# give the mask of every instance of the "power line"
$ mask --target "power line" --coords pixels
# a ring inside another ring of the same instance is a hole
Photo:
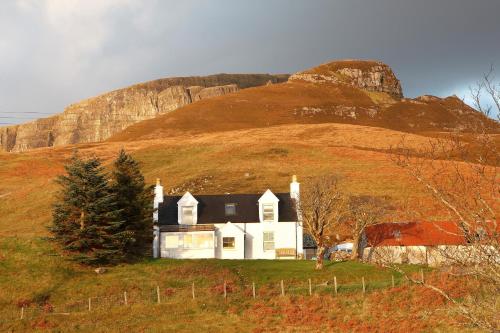
[[[15,114],[48,114],[46,115],[56,114],[54,113],[38,112],[37,112],[15,112]],[[0,113],[5,113],[4,111],[0,111]],[[11,113],[12,115],[12,112],[8,112]]]
[[[4,116],[0,116],[1,119],[33,119],[35,118],[27,117],[20,117]]]

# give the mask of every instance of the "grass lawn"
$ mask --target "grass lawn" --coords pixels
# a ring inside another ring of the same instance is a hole
[[[49,329],[53,331],[114,331],[120,329],[153,332],[166,330],[187,331],[204,328],[207,332],[234,331],[252,332],[261,329],[259,318],[272,321],[267,325],[277,328],[282,317],[276,310],[316,299],[320,302],[334,302],[326,307],[340,302],[350,311],[354,311],[375,294],[391,289],[391,271],[367,264],[354,262],[327,262],[323,271],[314,271],[314,261],[276,260],[192,260],[147,259],[139,263],[109,267],[105,274],[96,274],[93,269],[72,263],[58,253],[53,244],[41,238],[30,239],[9,237],[0,240],[0,327],[2,331],[21,331],[35,329]],[[24,320],[12,320],[20,316],[20,303],[30,304],[26,309]],[[335,275],[339,285],[339,295],[335,298],[332,282]],[[365,277],[368,292],[363,296],[361,288],[361,277]],[[284,280],[286,297],[281,297],[280,280]],[[313,296],[308,296],[308,279],[312,280]],[[223,281],[227,283],[228,299],[223,298]],[[417,266],[406,266],[405,270],[417,272],[421,268]],[[161,304],[157,304],[156,286],[160,287]],[[404,285],[400,276],[395,274],[396,285]],[[252,281],[256,286],[256,299],[252,299]],[[92,297],[92,312],[88,312],[88,297]],[[128,305],[124,306],[123,291],[127,291]],[[192,300],[192,286],[195,282],[196,299]],[[259,314],[266,307],[270,314]],[[52,308],[45,313],[43,308]],[[68,316],[60,313],[72,312]],[[303,325],[290,324],[294,327]]]

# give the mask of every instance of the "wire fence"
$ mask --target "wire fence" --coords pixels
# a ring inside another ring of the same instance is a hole
[[[372,291],[402,286],[404,279],[393,275],[389,281],[377,280],[369,281],[363,277],[359,277],[359,282],[339,283],[335,275],[332,280],[321,282],[308,279],[302,282],[297,280],[291,281],[281,280],[277,282],[258,285],[254,282],[247,284],[225,281],[206,287],[206,281],[193,281],[182,286],[173,287],[158,286],[141,289],[135,288],[117,293],[89,297],[60,304],[54,304],[47,302],[43,304],[27,304],[13,305],[8,309],[3,309],[0,323],[5,323],[17,320],[30,320],[41,316],[54,315],[70,316],[71,314],[107,310],[115,307],[142,304],[179,304],[179,300],[186,301],[209,300],[219,300],[223,302],[246,299],[255,300],[270,300],[277,297],[294,296],[333,295],[333,296],[350,295],[357,293],[365,294]],[[423,271],[421,271],[421,278],[424,278]]]

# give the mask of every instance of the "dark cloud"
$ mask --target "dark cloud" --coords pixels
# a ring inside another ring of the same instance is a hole
[[[25,112],[58,113],[69,103],[107,91],[138,82],[168,76],[201,75],[222,72],[252,72],[291,73],[331,60],[341,58],[379,59],[390,65],[401,80],[406,96],[413,96],[428,93],[442,96],[455,93],[461,97],[467,93],[466,88],[494,63],[500,66],[500,1],[496,0],[336,0],[321,1],[275,0],[245,1],[215,0],[211,1],[69,0],[10,0],[0,2],[0,115],[12,117],[3,119],[10,122],[22,122],[21,118],[36,117]]]

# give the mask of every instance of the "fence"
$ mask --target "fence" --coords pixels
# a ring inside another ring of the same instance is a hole
[[[235,284],[229,281],[223,281],[219,284],[207,287],[200,282],[193,281],[181,287],[171,288],[157,286],[152,288],[142,289],[125,290],[120,293],[100,296],[94,296],[57,305],[47,303],[43,305],[12,307],[10,318],[0,319],[0,323],[9,322],[15,320],[33,319],[41,315],[68,315],[75,313],[91,312],[118,306],[129,306],[135,304],[159,304],[170,303],[174,300],[174,296],[181,297],[182,300],[191,299],[192,301],[217,298],[224,302],[233,299],[271,299],[276,297],[293,296],[312,296],[316,294],[323,295],[328,294],[333,295],[359,293],[364,294],[370,291],[400,286],[403,280],[392,275],[390,280],[384,281],[378,280],[370,281],[361,276],[357,283],[339,283],[335,275],[331,281],[319,283],[310,279],[300,282],[296,280],[292,282],[281,280],[277,283],[271,283],[259,285],[254,282],[250,284]],[[420,270],[420,277],[423,282],[424,276],[423,270]]]

